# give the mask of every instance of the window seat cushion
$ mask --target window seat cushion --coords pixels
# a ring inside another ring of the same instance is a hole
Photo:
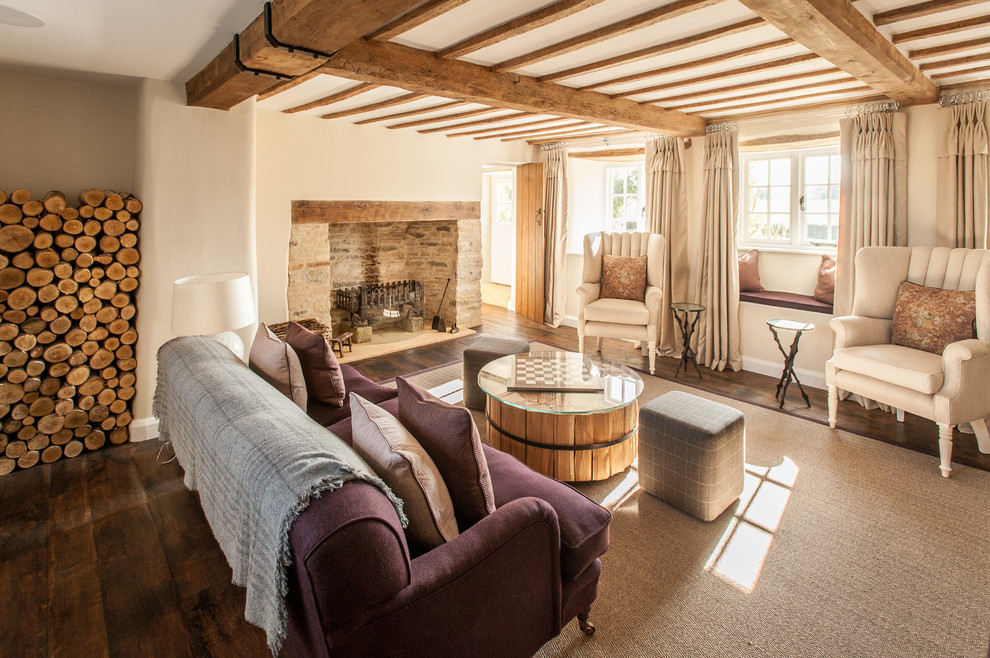
[[[833,305],[816,300],[813,296],[781,291],[764,290],[759,292],[740,292],[740,301],[772,306],[815,312],[831,315],[833,311]]]

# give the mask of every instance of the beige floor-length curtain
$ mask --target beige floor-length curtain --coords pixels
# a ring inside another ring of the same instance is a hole
[[[565,289],[567,275],[566,262],[567,222],[567,152],[563,145],[553,145],[544,149],[545,156],[544,221],[545,248],[544,252],[545,300],[544,323],[556,328],[564,319],[566,304],[566,293]]]
[[[835,296],[835,315],[848,315],[852,310],[855,253],[864,246],[907,246],[907,214],[906,115],[884,104],[864,108],[858,114],[840,120],[840,156],[841,160],[840,197]]]
[[[701,315],[698,327],[698,361],[713,369],[721,371],[728,367],[736,371],[741,369],[739,313],[739,289],[736,244],[736,227],[738,212],[738,133],[733,124],[712,124],[707,129],[703,166],[703,179],[701,263],[697,300],[707,308]]]
[[[975,95],[964,95],[953,99],[960,102],[938,110],[938,122],[936,208],[936,245],[941,246],[987,249],[988,245],[988,198],[990,194],[990,179],[988,175],[988,126],[990,122],[990,104]]]
[[[663,297],[661,303],[661,316],[658,348],[661,353],[670,355],[679,354],[682,348],[682,339],[669,306],[673,302],[694,301],[688,298],[689,270],[687,238],[688,230],[687,189],[684,165],[684,139],[668,135],[656,135],[647,140],[645,146],[646,194],[646,231],[664,235]]]

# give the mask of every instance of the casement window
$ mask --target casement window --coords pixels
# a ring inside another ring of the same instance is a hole
[[[514,182],[513,173],[491,175],[492,195],[492,217],[497,224],[513,224],[515,213]]]
[[[837,146],[812,149],[781,152],[753,152],[741,154],[740,206],[738,243],[741,248],[779,249],[789,251],[832,251],[837,243],[838,230],[840,158]]]
[[[606,223],[605,230],[613,232],[643,231],[645,222],[644,175],[642,166],[627,166],[625,167],[611,167],[607,169],[606,182]]]

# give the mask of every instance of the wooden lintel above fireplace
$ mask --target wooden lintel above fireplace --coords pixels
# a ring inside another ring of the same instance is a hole
[[[426,221],[448,221],[480,219],[481,213],[480,202],[474,201],[371,201],[367,200],[337,201],[313,201],[301,200],[292,202],[291,213],[292,225],[303,224],[323,223],[327,224]]]

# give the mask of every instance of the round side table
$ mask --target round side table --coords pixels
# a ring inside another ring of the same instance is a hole
[[[794,363],[798,350],[799,341],[802,334],[815,328],[813,323],[784,319],[771,319],[766,321],[780,352],[785,357],[784,368],[777,386],[776,396],[779,400],[779,407],[782,408],[789,384],[792,380],[797,384],[801,394],[808,407],[811,407],[810,400],[794,371]],[[784,349],[777,332],[779,330],[786,330],[795,332],[789,351]]]

